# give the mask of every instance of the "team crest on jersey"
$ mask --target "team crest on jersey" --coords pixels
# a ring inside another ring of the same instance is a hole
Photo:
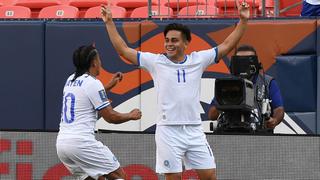
[[[106,91],[104,90],[100,90],[99,93],[100,97],[102,101],[106,101],[107,99]]]
[[[118,161],[116,157],[114,156],[113,155],[113,159],[115,162]]]
[[[168,160],[166,160],[165,159],[164,164],[166,167],[170,167],[170,164]]]

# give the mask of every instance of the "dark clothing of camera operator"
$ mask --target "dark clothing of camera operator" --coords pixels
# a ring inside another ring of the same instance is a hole
[[[283,120],[284,116],[284,112],[283,103],[279,88],[274,78],[263,73],[263,69],[259,67],[256,72],[250,77],[246,79],[251,80],[254,86],[255,96],[254,100],[255,106],[254,112],[259,119],[265,118],[263,128],[268,129],[269,132],[273,132],[273,129]],[[246,45],[242,45],[237,48],[235,56],[255,56],[257,55],[255,50],[252,46]],[[217,103],[214,97],[211,103],[208,114],[210,120],[217,120],[220,114],[220,113],[216,107]],[[271,109],[271,114],[266,117],[262,117],[266,115],[263,112],[263,103],[270,105]],[[262,102],[266,100],[268,102]]]

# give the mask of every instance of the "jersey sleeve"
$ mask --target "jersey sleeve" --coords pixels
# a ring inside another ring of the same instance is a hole
[[[137,58],[139,67],[141,67],[149,71],[149,72],[153,72],[154,70],[154,66],[155,68],[156,61],[159,57],[160,56],[159,54],[155,54],[147,52],[141,52],[139,51],[137,55]]]
[[[110,105],[110,103],[107,97],[107,95],[103,85],[102,84],[99,80],[94,80],[89,84],[87,85],[85,90],[90,100],[94,107],[94,109],[98,110],[98,111]]]
[[[271,101],[271,105],[273,109],[278,108],[276,107],[284,106],[283,103],[282,97],[280,91],[280,90],[275,80],[273,80],[270,82],[269,89],[269,94]]]
[[[199,57],[199,59],[201,59],[204,69],[208,67],[209,65],[213,64],[218,63],[218,49],[219,48],[215,47],[210,49],[199,51],[198,50],[197,54]]]
[[[216,98],[217,97],[214,97],[211,102],[210,105],[211,106],[216,106],[217,105]]]

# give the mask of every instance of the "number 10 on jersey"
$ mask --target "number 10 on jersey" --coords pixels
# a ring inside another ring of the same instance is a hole
[[[74,94],[70,93],[68,93],[68,94],[64,96],[63,101],[63,118],[66,123],[72,123],[74,120],[74,110],[75,102],[75,98]]]

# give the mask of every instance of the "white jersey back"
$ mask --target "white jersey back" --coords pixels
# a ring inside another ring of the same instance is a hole
[[[87,74],[84,74],[72,82],[74,75],[71,75],[67,80],[64,87],[63,94],[63,100],[61,117],[60,128],[58,136],[58,139],[73,138],[94,138],[94,134],[95,124],[97,120],[98,116],[97,112],[111,104],[108,101],[104,87],[100,81],[94,77]]]
[[[201,124],[201,119],[200,114],[201,110],[200,97],[201,77],[206,68],[210,65],[217,62],[216,55],[217,57],[217,47],[214,48],[197,52],[193,52],[185,57],[185,60],[181,63],[175,63],[170,60],[163,54],[157,54],[142,52],[138,52],[138,59],[139,65],[149,71],[153,79],[157,97],[157,106],[158,110],[157,125],[170,125],[193,124]]]

